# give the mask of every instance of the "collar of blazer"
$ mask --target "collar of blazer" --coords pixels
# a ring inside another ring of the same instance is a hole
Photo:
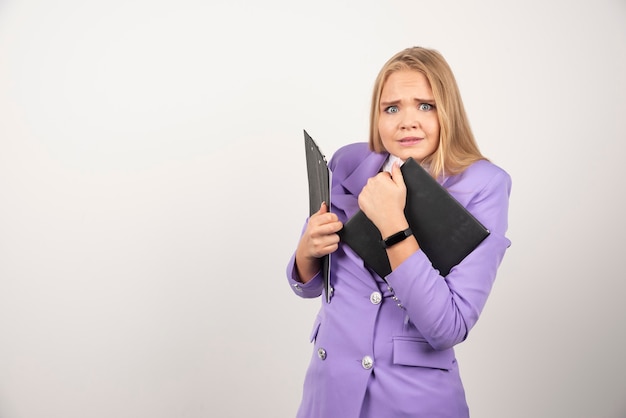
[[[334,207],[344,212],[345,216],[342,220],[344,222],[357,212],[358,208],[358,203],[357,198],[368,179],[380,171],[389,154],[383,152],[382,154],[370,152],[352,171],[345,171],[339,168],[333,173],[333,181],[336,185],[333,189],[331,200]]]

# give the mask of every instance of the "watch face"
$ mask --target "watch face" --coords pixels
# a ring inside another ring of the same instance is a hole
[[[392,235],[386,239],[382,241],[383,248],[387,248],[400,242],[412,235],[412,230],[409,228],[406,229],[398,232]]]

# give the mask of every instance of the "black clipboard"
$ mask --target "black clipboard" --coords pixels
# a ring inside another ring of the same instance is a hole
[[[422,167],[410,157],[401,167],[403,176],[407,189],[407,200],[405,208],[405,216],[421,248],[442,276],[447,276],[451,269],[458,264],[469,254],[489,235],[489,231]],[[383,279],[392,271],[386,252],[381,243],[382,238],[376,226],[360,210],[345,223],[343,228],[339,233],[341,240],[363,259],[366,264]]]
[[[318,146],[308,133],[304,129],[304,139],[309,191],[309,215],[316,213],[320,208],[322,202],[326,202],[329,212],[331,207],[330,194],[330,187],[331,175],[328,167],[326,158]],[[323,278],[326,300],[329,304],[331,296],[330,275],[330,254],[321,258],[321,273]]]

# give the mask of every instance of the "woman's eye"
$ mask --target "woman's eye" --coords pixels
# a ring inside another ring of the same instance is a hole
[[[434,109],[434,105],[427,103],[422,103],[418,105],[419,110],[425,111],[429,111]]]
[[[397,113],[399,110],[397,106],[394,105],[387,107],[385,110],[386,113]]]

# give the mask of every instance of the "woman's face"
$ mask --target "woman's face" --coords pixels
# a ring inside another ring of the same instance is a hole
[[[380,101],[378,128],[383,145],[388,152],[404,161],[410,157],[420,162],[438,149],[440,128],[432,90],[427,79],[422,73],[411,70],[401,70],[391,74],[383,85]]]

